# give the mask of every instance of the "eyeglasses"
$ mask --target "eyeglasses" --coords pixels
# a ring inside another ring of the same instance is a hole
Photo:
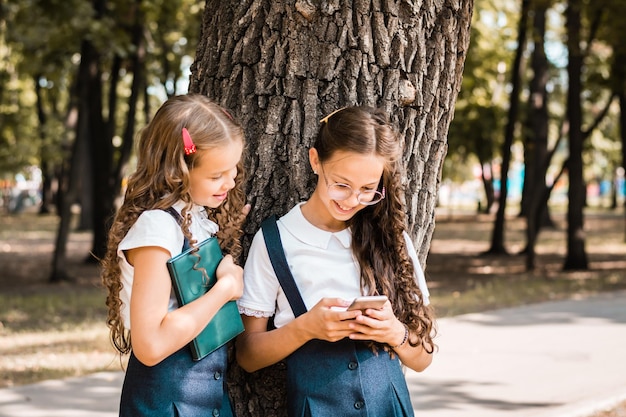
[[[323,167],[320,165],[327,188],[328,196],[332,199],[341,201],[349,198],[356,193],[358,202],[362,205],[366,205],[367,206],[376,204],[385,198],[385,187],[382,188],[382,192],[375,190],[364,190],[355,192],[352,187],[347,184],[341,183],[337,183],[329,184],[326,177]]]

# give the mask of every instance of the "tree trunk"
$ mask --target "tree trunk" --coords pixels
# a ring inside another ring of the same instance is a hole
[[[53,264],[50,278],[50,282],[56,282],[73,279],[67,273],[67,252],[66,247],[69,236],[72,216],[71,207],[78,199],[78,185],[82,170],[81,157],[89,136],[89,112],[87,106],[88,101],[84,96],[89,94],[88,86],[91,82],[92,75],[91,68],[97,62],[98,57],[91,43],[83,40],[81,48],[81,62],[79,66],[77,87],[78,97],[77,103],[78,109],[78,119],[76,127],[76,136],[72,147],[70,161],[62,192],[59,195],[59,210],[58,214],[60,218],[53,257]]]
[[[133,53],[129,60],[129,64],[125,64],[124,59],[117,54],[114,58],[110,78],[108,119],[105,124],[101,109],[97,112],[98,117],[94,122],[104,127],[98,130],[102,132],[93,138],[97,150],[94,155],[97,159],[92,174],[94,181],[94,211],[93,234],[91,256],[87,259],[94,260],[101,259],[106,251],[107,237],[110,226],[110,221],[115,213],[115,200],[121,188],[123,169],[127,164],[133,149],[137,104],[143,90],[144,80],[143,76],[145,59],[144,17],[140,6],[141,0],[135,0],[134,6],[131,17],[133,22],[130,32],[133,46]],[[122,138],[122,145],[118,148],[114,148],[112,139],[116,133],[116,118],[118,99],[117,88],[120,78],[118,74],[123,66],[132,74],[131,92],[127,102],[126,124]]]
[[[622,146],[622,168],[626,171],[626,92],[622,91],[619,95],[620,110],[619,123],[620,127],[620,131]],[[626,242],[626,216],[624,224],[625,225],[624,232],[624,242]],[[625,191],[626,187],[621,186],[625,188],[621,191]],[[624,214],[626,215],[626,209]],[[624,204],[626,207],[626,202]]]
[[[36,105],[38,120],[38,128],[39,138],[41,142],[40,153],[40,168],[42,173],[41,204],[39,214],[46,214],[50,213],[54,198],[52,186],[53,182],[53,165],[50,161],[46,141],[46,126],[48,117],[44,109],[42,89],[40,82],[41,75],[35,75],[33,79],[35,87]]]
[[[583,213],[585,194],[583,178],[582,144],[583,140],[582,121],[581,92],[582,88],[581,77],[583,62],[580,44],[581,33],[581,10],[582,4],[581,0],[570,0],[566,12],[567,45],[568,49],[568,73],[569,85],[567,99],[567,113],[570,126],[569,133],[569,157],[568,172],[569,178],[568,197],[569,201],[567,216],[568,225],[567,230],[567,251],[563,270],[588,270],[588,262],[585,247],[585,240],[583,224]]]
[[[316,135],[321,118],[340,107],[356,104],[370,105],[384,108],[397,124],[404,140],[404,163],[407,169],[406,196],[409,227],[422,263],[425,263],[434,227],[434,212],[442,165],[447,149],[446,138],[460,84],[468,44],[473,0],[429,2],[388,1],[382,6],[375,2],[330,2],[246,0],[239,2],[207,2],[196,60],[192,66],[190,91],[205,94],[233,111],[244,127],[248,141],[246,166],[250,179],[246,189],[253,209],[249,216],[244,245],[248,245],[261,220],[272,214],[282,215],[295,204],[307,198],[314,187],[307,152]],[[250,375],[233,366],[230,388],[238,416],[265,416],[284,415],[281,388],[261,373]]]
[[[502,163],[500,179],[500,192],[498,200],[498,207],[493,229],[491,246],[487,253],[500,254],[506,254],[507,251],[504,245],[504,231],[508,186],[507,181],[511,155],[511,147],[513,143],[518,115],[522,77],[522,69],[523,53],[526,43],[526,36],[528,15],[530,0],[522,0],[520,14],[520,19],[518,27],[518,43],[512,69],[512,88],[510,98],[510,103],[507,122],[505,129],[505,135],[502,150]]]
[[[491,161],[484,161],[479,158],[481,167],[481,178],[486,199],[486,204],[484,208],[478,211],[488,214],[490,213],[492,208],[495,201],[495,193],[492,172],[493,174],[493,169]]]
[[[532,60],[533,78],[530,84],[530,108],[529,117],[530,133],[526,145],[526,176],[524,198],[522,207],[526,206],[525,214],[527,219],[526,232],[527,241],[526,250],[526,269],[530,271],[535,268],[535,244],[539,228],[545,214],[549,218],[547,201],[543,202],[542,195],[546,187],[546,175],[549,164],[548,157],[548,128],[549,122],[547,85],[549,68],[544,46],[545,37],[547,4],[539,2],[534,9],[533,26],[533,47]]]
[[[626,51],[623,51],[622,48],[615,48],[616,52],[615,51],[613,74],[615,86],[614,88],[619,101],[619,130],[621,138],[621,144],[622,158],[621,162],[622,174],[621,178],[624,178],[624,170],[626,170]],[[626,217],[625,215],[624,227],[624,242],[626,242]],[[621,190],[617,191],[618,184],[616,180],[615,188],[616,193],[626,191],[626,187]]]

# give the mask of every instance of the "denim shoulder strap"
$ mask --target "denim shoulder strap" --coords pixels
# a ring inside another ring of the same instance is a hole
[[[182,226],[183,220],[182,216],[172,207],[167,208],[163,210],[169,213],[177,222],[180,226]],[[185,236],[182,250],[183,252],[188,249],[190,248],[189,240]]]
[[[276,218],[273,214],[272,216],[263,221],[261,225],[265,242],[271,262],[280,284],[283,289],[291,307],[295,317],[305,313],[307,310],[290,270],[285,256],[278,228],[276,222]]]

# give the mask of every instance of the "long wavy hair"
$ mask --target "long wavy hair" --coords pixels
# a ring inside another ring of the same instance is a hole
[[[119,295],[122,287],[121,274],[117,252],[118,245],[143,211],[147,210],[166,209],[181,200],[186,204],[181,213],[183,220],[182,227],[183,233],[193,246],[196,242],[192,238],[189,228],[191,222],[190,211],[193,205],[190,189],[189,174],[202,154],[228,145],[234,142],[244,143],[243,129],[228,112],[205,96],[189,94],[170,98],[159,109],[152,120],[140,133],[137,151],[137,169],[129,178],[123,203],[115,215],[108,236],[106,255],[102,261],[102,281],[108,292],[106,303],[108,310],[107,324],[110,329],[111,342],[120,353],[128,353],[131,348],[130,333],[124,326],[120,313],[122,302]],[[240,160],[234,188],[229,192],[226,200],[216,209],[205,207],[210,218],[221,226],[217,236],[223,251],[238,259],[242,250],[240,242],[242,231],[241,226],[245,218],[242,210],[245,203],[243,164]],[[196,153],[185,155],[182,134],[183,127],[187,129],[197,149]]]
[[[321,162],[327,161],[337,151],[351,152],[366,155],[376,155],[382,157],[385,162],[379,190],[385,189],[385,198],[375,205],[364,207],[348,222],[352,232],[352,251],[360,266],[361,286],[368,289],[370,295],[385,294],[390,300],[396,317],[408,326],[412,334],[418,335],[416,340],[409,339],[409,343],[413,346],[423,345],[426,350],[432,353],[435,346],[432,339],[436,334],[434,313],[431,307],[424,305],[422,294],[415,277],[415,268],[408,254],[405,239],[403,233],[406,229],[405,202],[402,184],[401,145],[399,135],[381,110],[368,107],[348,107],[332,114],[323,120],[314,146],[317,151]]]

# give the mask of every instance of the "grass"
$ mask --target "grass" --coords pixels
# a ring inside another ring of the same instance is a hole
[[[103,291],[99,289],[73,289],[68,287],[64,292],[49,292],[45,294],[36,293],[30,294],[0,294],[0,318],[6,331],[14,332],[67,331],[83,326],[90,326],[97,323],[101,323],[106,310],[103,304]]]
[[[516,276],[512,278],[507,276],[499,276],[486,280],[475,281],[470,280],[456,289],[432,289],[431,291],[438,317],[446,317],[470,313],[555,300],[622,289],[626,289],[626,280],[624,272],[609,272],[607,273],[596,273],[593,278],[574,279],[570,277],[561,277],[553,278]]]
[[[3,267],[0,273],[0,388],[32,383],[44,380],[83,375],[97,371],[121,369],[120,359],[108,341],[108,330],[105,324],[106,310],[104,303],[105,292],[99,285],[99,271],[96,265],[84,263],[91,240],[91,234],[84,232],[73,232],[68,245],[68,271],[76,280],[72,283],[48,284],[50,274],[56,229],[58,221],[55,216],[40,216],[31,213],[0,217],[0,263]]]
[[[98,266],[83,263],[91,244],[91,235],[86,232],[73,231],[68,244],[68,271],[76,280],[72,283],[48,284],[57,220],[54,216],[40,216],[29,213],[16,216],[0,216],[0,282],[0,387],[22,385],[47,379],[81,375],[102,370],[119,370],[124,362],[110,345],[105,321],[104,290],[100,287]],[[524,271],[524,256],[516,254],[522,247],[524,239],[524,223],[518,218],[507,219],[506,240],[510,255],[496,256],[483,254],[489,247],[492,220],[489,216],[465,215],[439,215],[428,258],[426,273],[431,293],[431,300],[440,318],[467,313],[580,296],[626,288],[626,245],[624,241],[624,210],[615,212],[589,212],[586,223],[587,233],[586,240],[590,266],[589,271],[563,272],[561,268],[565,251],[564,215],[555,215],[556,227],[541,232],[537,247],[537,269],[533,272]]]

